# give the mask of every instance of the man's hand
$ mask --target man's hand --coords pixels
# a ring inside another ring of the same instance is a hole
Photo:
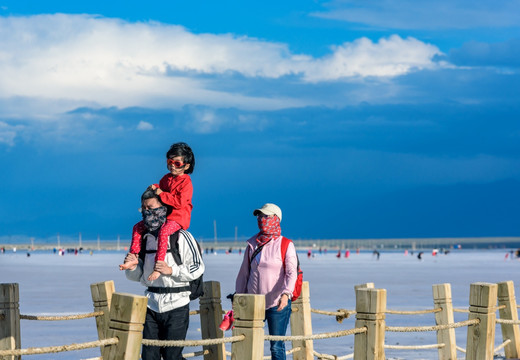
[[[282,310],[288,305],[288,301],[289,299],[287,294],[283,294],[280,299],[279,305],[277,309],[277,311],[281,311]]]
[[[167,275],[171,275],[172,273],[172,268],[169,266],[168,266],[166,262],[162,261],[157,261],[155,265],[154,269],[162,274]]]

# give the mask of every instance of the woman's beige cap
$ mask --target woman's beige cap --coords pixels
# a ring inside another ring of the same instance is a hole
[[[257,216],[259,212],[260,212],[266,215],[275,215],[279,218],[281,223],[282,217],[282,212],[280,208],[276,205],[271,203],[267,203],[258,209],[255,209],[253,213],[254,216]]]

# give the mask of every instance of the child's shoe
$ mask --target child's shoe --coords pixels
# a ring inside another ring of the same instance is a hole
[[[230,310],[225,314],[223,319],[219,327],[221,330],[225,331],[230,329],[231,328],[234,321],[233,314],[233,310]]]

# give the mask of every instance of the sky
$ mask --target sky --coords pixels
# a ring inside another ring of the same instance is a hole
[[[258,230],[251,211],[269,201],[278,204],[283,210],[282,234],[295,239],[520,236],[520,4],[518,0],[477,1],[372,0],[292,1],[157,1],[150,3],[131,1],[0,1],[0,238],[17,236],[50,237],[60,234],[88,238],[129,238],[133,224],[139,220],[140,193],[166,173],[165,154],[173,142],[186,141],[195,153],[193,209],[190,230],[198,238],[213,238],[216,222],[218,237],[251,236]]]

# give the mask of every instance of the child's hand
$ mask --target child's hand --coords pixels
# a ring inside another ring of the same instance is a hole
[[[156,195],[159,195],[163,192],[160,188],[156,188],[155,191]]]
[[[156,190],[158,188],[153,184],[148,187],[152,190]]]

